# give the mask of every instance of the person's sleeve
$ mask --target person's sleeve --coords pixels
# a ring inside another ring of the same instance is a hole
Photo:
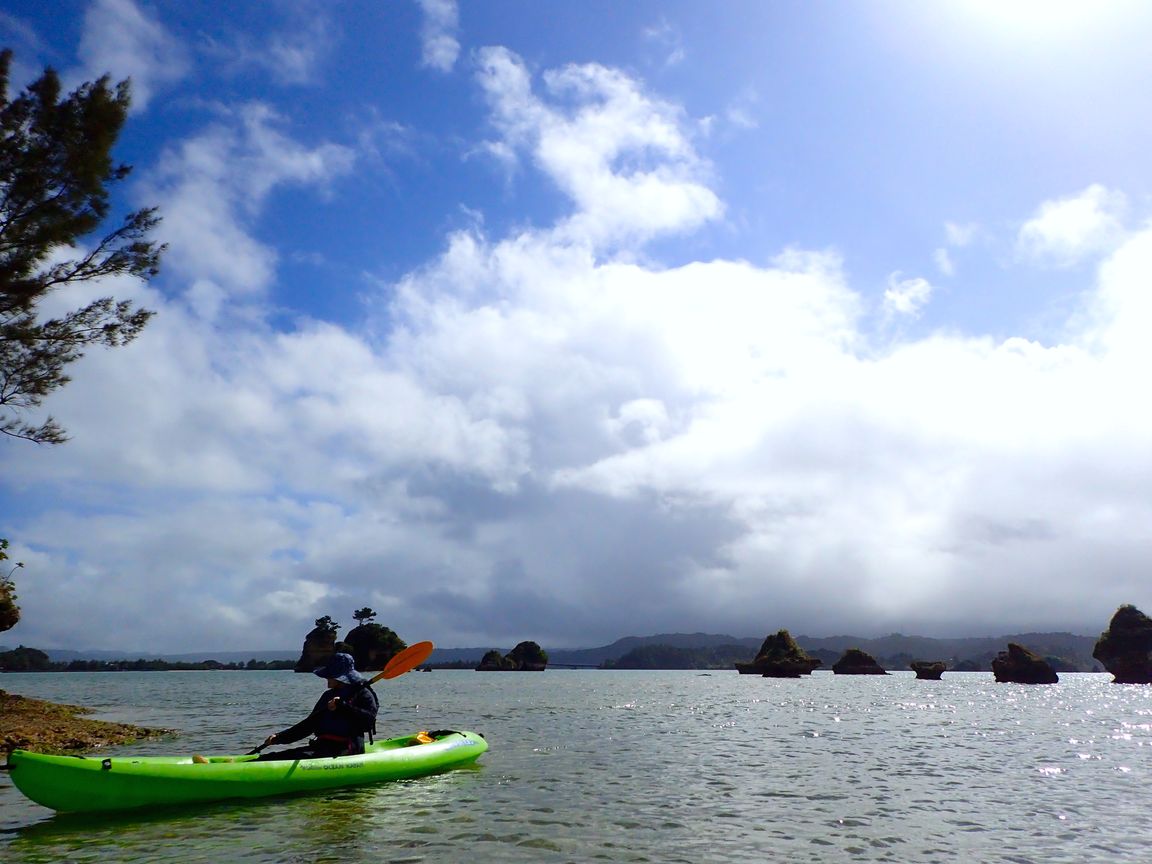
[[[315,731],[317,711],[321,710],[320,702],[324,700],[323,695],[310,714],[303,720],[283,731],[276,733],[277,743],[291,743],[299,740],[311,734]]]

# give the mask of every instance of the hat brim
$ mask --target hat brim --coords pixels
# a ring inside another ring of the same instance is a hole
[[[351,670],[340,674],[331,674],[335,671],[326,666],[313,670],[316,676],[330,680],[335,680],[347,684],[358,684],[367,680],[355,670]]]

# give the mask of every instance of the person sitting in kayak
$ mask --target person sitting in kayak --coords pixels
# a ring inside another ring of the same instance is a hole
[[[368,682],[355,668],[353,657],[346,653],[336,653],[325,665],[313,671],[315,675],[327,679],[328,689],[321,695],[309,715],[303,720],[287,729],[269,736],[262,746],[293,743],[311,734],[312,738],[306,745],[259,756],[258,761],[291,760],[363,754],[365,734],[373,730],[379,707],[378,699]]]

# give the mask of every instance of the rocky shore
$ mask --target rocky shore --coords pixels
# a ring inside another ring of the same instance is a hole
[[[137,740],[162,737],[174,734],[174,730],[148,728],[127,724],[93,720],[81,716],[92,711],[80,706],[58,704],[16,695],[0,690],[0,750],[6,753],[14,749],[26,749],[44,753],[72,754],[96,750],[107,746],[127,744]]]

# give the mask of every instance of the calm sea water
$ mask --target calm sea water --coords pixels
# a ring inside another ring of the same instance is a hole
[[[549,671],[542,674],[413,673],[376,686],[382,698],[381,733],[400,734],[423,728],[465,728],[483,732],[492,746],[477,767],[429,778],[318,795],[214,805],[145,815],[66,817],[31,804],[0,774],[0,862],[21,862],[342,862],[839,862],[1148,862],[1152,853],[1152,688],[1110,684],[1110,675],[1065,675],[1053,686],[997,685],[988,673],[947,673],[940,682],[917,681],[910,673],[875,678],[818,673],[802,680],[772,680],[726,672]],[[113,752],[243,752],[306,712],[319,689],[315,678],[283,671],[3,675],[0,686],[14,693],[95,707],[98,718],[180,728],[181,736]]]

